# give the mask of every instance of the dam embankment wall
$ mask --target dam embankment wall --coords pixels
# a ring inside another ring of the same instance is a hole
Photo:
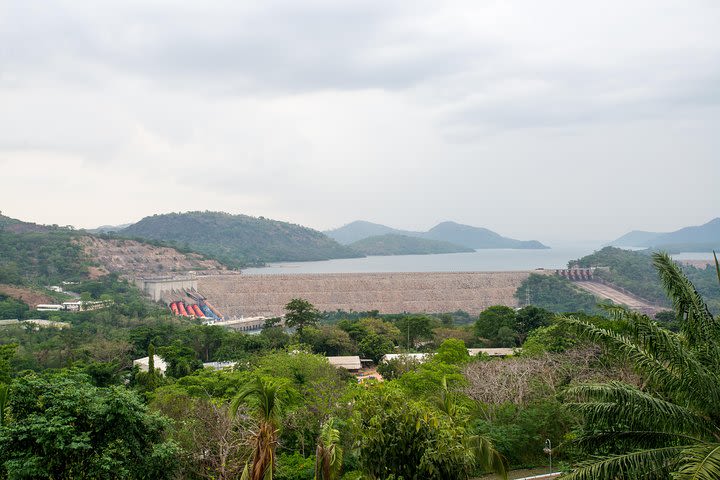
[[[197,289],[227,316],[278,316],[284,314],[284,306],[293,298],[305,298],[321,311],[349,310],[358,311],[378,310],[382,313],[420,312],[435,313],[463,310],[475,315],[492,305],[504,305],[515,307],[518,303],[513,294],[532,271],[511,271],[505,272],[358,273],[336,274],[234,275],[210,275],[197,277]]]

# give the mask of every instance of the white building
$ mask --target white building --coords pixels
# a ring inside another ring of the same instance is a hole
[[[361,361],[359,356],[329,356],[325,358],[327,358],[330,364],[338,368],[343,368],[350,371],[359,371],[362,367]]]
[[[133,361],[133,366],[137,365],[139,367],[140,371],[147,372],[149,371],[149,357],[148,356],[134,360]],[[158,355],[154,355],[154,367],[162,374],[164,374],[167,368],[166,362]]]

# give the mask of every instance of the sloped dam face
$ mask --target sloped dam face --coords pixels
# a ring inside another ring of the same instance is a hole
[[[198,290],[210,300],[226,317],[277,316],[284,314],[284,307],[293,297],[306,299],[321,311],[349,310],[358,311],[378,310],[382,313],[422,312],[437,313],[463,310],[472,314],[477,314],[489,306],[496,305],[517,306],[518,302],[513,296],[518,287],[533,272],[527,271],[510,272],[468,272],[312,274],[264,275],[214,275],[198,277]]]

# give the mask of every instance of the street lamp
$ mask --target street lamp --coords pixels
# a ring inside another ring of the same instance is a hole
[[[543,452],[547,454],[549,457],[550,472],[548,473],[553,473],[552,466],[552,446],[551,441],[550,439],[546,439],[545,444],[545,448],[544,446]]]

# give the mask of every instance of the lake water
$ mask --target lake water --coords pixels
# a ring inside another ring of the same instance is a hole
[[[484,249],[468,253],[425,255],[375,256],[361,258],[306,262],[283,262],[269,264],[265,267],[244,269],[243,274],[331,273],[413,272],[500,271],[532,270],[538,268],[566,268],[568,261],[587,255],[601,247],[594,245],[573,245],[541,250],[493,249]]]
[[[424,255],[376,256],[361,258],[306,262],[290,262],[270,263],[266,267],[243,269],[243,274],[334,273],[414,272],[504,271],[533,270],[539,268],[551,269],[567,267],[568,262],[590,254],[600,249],[602,245],[586,243],[562,246],[541,250],[495,249],[483,249],[468,253]],[[672,257],[678,259],[712,259],[712,253],[680,253]]]

